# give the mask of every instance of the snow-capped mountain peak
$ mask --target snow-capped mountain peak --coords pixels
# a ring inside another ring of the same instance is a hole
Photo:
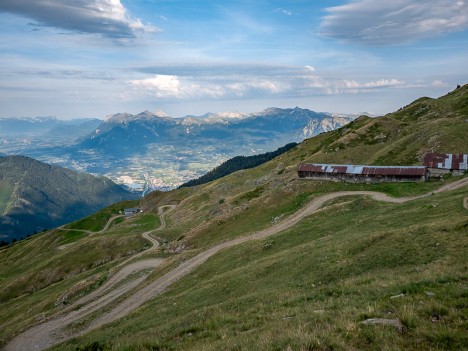
[[[228,121],[244,119],[250,115],[239,112],[219,112],[217,113],[207,113],[203,115],[199,116],[187,116],[182,118],[182,125],[190,125],[197,124],[195,125],[208,124],[214,124],[218,123],[225,124],[230,122]]]

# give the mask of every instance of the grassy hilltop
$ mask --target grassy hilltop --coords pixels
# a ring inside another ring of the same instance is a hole
[[[163,293],[124,318],[52,348],[56,350],[343,350],[430,350],[467,349],[466,316],[468,210],[462,205],[468,193],[467,187],[400,204],[378,202],[363,196],[349,196],[336,199],[293,227],[265,240],[252,241],[224,250],[171,286]],[[106,281],[111,268],[136,252],[144,250],[148,243],[140,234],[159,225],[158,206],[173,204],[178,206],[166,216],[167,228],[156,234],[167,242],[154,256],[166,258],[162,265],[148,276],[147,282],[153,281],[187,259],[218,243],[272,226],[322,194],[340,190],[374,190],[398,197],[429,192],[454,179],[438,182],[370,185],[298,180],[295,166],[300,162],[399,164],[419,164],[425,151],[468,152],[468,85],[438,99],[422,98],[394,113],[372,119],[364,116],[342,128],[307,140],[288,152],[259,167],[238,172],[204,185],[162,193],[153,192],[138,204],[146,211],[130,220],[116,220],[107,232],[99,232],[106,220],[124,207],[137,204],[118,204],[82,221],[70,224],[67,230],[52,230],[0,251],[0,345],[22,330],[55,313]],[[397,319],[403,324],[400,330],[388,325],[365,325],[360,323],[369,318]],[[88,324],[89,317],[74,326],[76,331]],[[79,231],[88,228],[97,234]]]

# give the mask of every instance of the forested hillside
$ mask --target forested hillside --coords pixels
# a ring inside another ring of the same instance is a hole
[[[179,188],[188,187],[204,184],[217,179],[221,178],[239,170],[253,168],[271,160],[276,157],[288,151],[298,145],[297,143],[290,143],[280,148],[275,151],[257,155],[249,156],[237,156],[226,161],[206,174],[196,179],[187,182],[181,185]]]

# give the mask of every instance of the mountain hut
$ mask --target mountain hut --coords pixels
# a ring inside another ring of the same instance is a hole
[[[393,182],[414,182],[425,181],[427,178],[427,172],[426,167],[420,166],[379,166],[357,165],[318,164],[298,164],[298,176],[302,179],[330,180],[351,182],[354,183],[370,183]]]

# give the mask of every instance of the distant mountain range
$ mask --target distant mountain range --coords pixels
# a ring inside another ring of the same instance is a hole
[[[57,164],[68,168],[106,176],[117,182],[144,194],[151,190],[166,190],[176,187],[185,182],[199,177],[233,156],[248,156],[272,151],[291,142],[298,142],[315,135],[341,127],[354,119],[357,115],[339,115],[297,108],[269,108],[261,112],[248,114],[236,112],[210,113],[200,116],[188,116],[181,118],[173,118],[160,111],[153,112],[147,111],[138,114],[120,113],[108,116],[104,121],[91,120],[68,122],[73,125],[66,125],[50,118],[24,119],[9,122],[31,125],[48,126],[44,136],[58,134],[71,135],[75,127],[79,130],[74,134],[76,141],[58,144],[54,138],[45,138],[46,142],[28,141],[29,145],[9,145],[8,153],[26,155],[45,162]]]
[[[357,116],[343,115],[334,115],[327,113],[319,113],[297,107],[292,109],[269,108],[259,113],[248,114],[236,113],[209,113],[199,117],[191,116],[180,118],[172,118],[160,111],[156,112],[145,111],[136,115],[121,113],[110,116],[96,128],[94,132],[82,139],[79,145],[83,148],[95,148],[112,153],[118,150],[118,152],[139,153],[141,149],[149,144],[196,145],[204,146],[216,142],[229,153],[237,154],[240,146],[249,151],[260,147],[266,150],[271,150],[290,142],[296,142],[320,133],[333,130],[353,120]]]
[[[103,120],[88,118],[84,118],[69,120],[60,120],[54,117],[17,117],[15,118],[0,118],[0,137],[16,137],[37,136],[57,138],[64,138],[71,139],[80,137],[85,135],[96,128]]]
[[[0,240],[7,241],[18,239],[42,230],[52,228],[86,216],[104,207],[117,202],[136,198],[137,196],[125,190],[105,177],[98,177],[82,173],[78,173],[61,167],[49,165],[24,156],[8,156],[0,158]]]

